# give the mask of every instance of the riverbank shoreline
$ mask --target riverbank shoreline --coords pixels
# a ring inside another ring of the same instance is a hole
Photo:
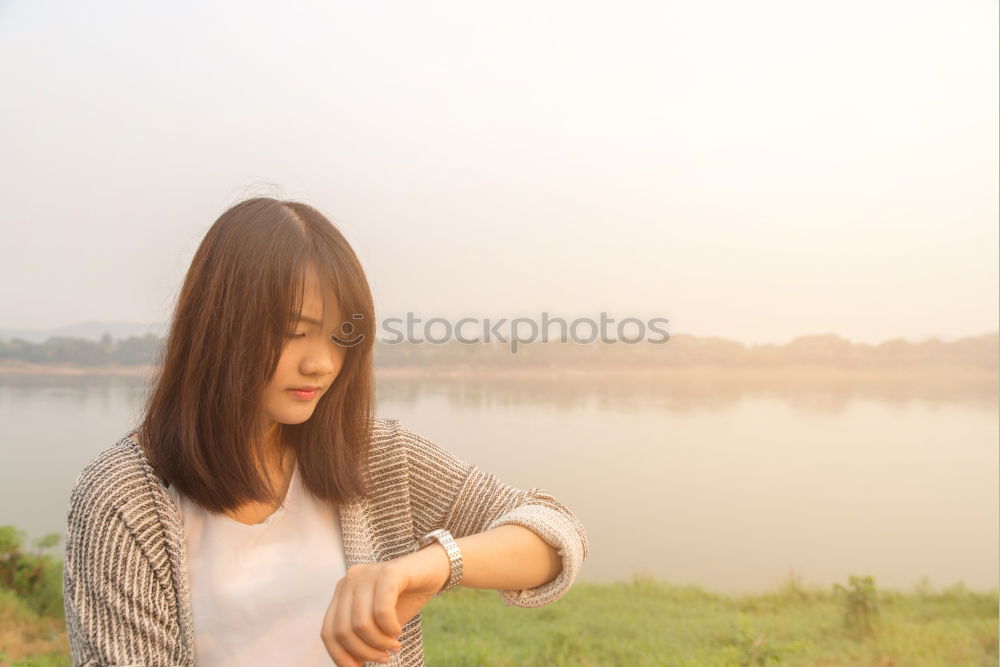
[[[594,366],[506,367],[465,365],[461,366],[403,366],[375,367],[377,377],[388,379],[506,379],[613,378],[642,380],[693,379],[729,376],[743,380],[760,379],[789,379],[799,377],[819,378],[884,379],[899,378],[909,381],[934,380],[944,377],[974,381],[996,381],[999,377],[997,369],[944,365],[927,365],[861,369],[812,364],[808,365],[788,365],[772,367],[741,367],[710,365],[667,367]],[[148,377],[153,375],[159,367],[151,365],[112,365],[85,367],[66,364],[42,364],[27,362],[0,363],[0,375],[63,376],[107,376]]]

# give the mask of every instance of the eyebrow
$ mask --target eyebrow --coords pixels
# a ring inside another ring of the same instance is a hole
[[[318,320],[311,317],[303,316],[299,316],[298,321],[303,322],[307,322],[313,324],[317,326],[322,326],[322,322]]]

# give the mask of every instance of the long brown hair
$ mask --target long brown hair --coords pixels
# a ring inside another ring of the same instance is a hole
[[[275,490],[262,470],[267,455],[261,430],[262,393],[277,366],[288,335],[301,312],[306,266],[315,266],[325,287],[335,293],[341,322],[350,322],[361,342],[347,347],[344,362],[332,386],[320,398],[309,420],[298,424],[279,424],[277,439],[296,453],[302,483],[318,498],[343,503],[368,493],[362,470],[367,467],[374,410],[373,346],[375,339],[375,315],[371,291],[360,262],[342,233],[318,210],[303,203],[257,196],[232,206],[215,221],[198,247],[183,284],[138,430],[141,445],[152,467],[161,478],[211,512],[234,510],[250,500],[276,502]]]

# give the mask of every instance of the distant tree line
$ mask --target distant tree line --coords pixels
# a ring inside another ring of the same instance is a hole
[[[770,368],[803,365],[816,365],[855,369],[876,368],[896,368],[931,365],[997,371],[1000,335],[993,333],[945,343],[935,339],[919,342],[895,339],[876,344],[853,343],[836,335],[801,336],[784,345],[749,345],[720,338],[673,334],[666,343],[600,343],[586,344],[551,342],[519,345],[514,355],[507,344],[483,343],[469,345],[454,341],[441,344],[375,343],[375,367],[456,366],[507,368],[518,367],[671,367],[702,366]],[[39,344],[18,339],[0,340],[0,363],[14,362],[91,367],[110,365],[150,365],[157,364],[164,339],[153,334],[116,340],[106,333],[99,341],[65,337],[51,338]]]
[[[997,371],[1000,336],[995,333],[945,343],[935,339],[913,343],[900,338],[873,345],[852,342],[835,335],[801,336],[784,345],[749,345],[720,338],[675,334],[665,343],[601,343],[585,344],[550,342],[519,345],[515,354],[504,344],[465,345],[453,340],[441,345],[421,344],[380,345],[376,347],[376,366],[393,367],[423,365],[500,367],[526,366],[535,367],[590,366],[671,367],[704,366],[763,368],[814,365],[856,369],[873,368],[897,368],[917,366],[946,366]]]
[[[69,365],[84,367],[94,367],[112,364],[131,365],[144,365],[156,363],[162,346],[162,338],[153,334],[137,337],[115,340],[106,332],[99,341],[80,338],[64,337],[52,337],[41,343],[34,343],[16,338],[9,340],[0,339],[0,363],[7,361],[20,361],[40,364]]]

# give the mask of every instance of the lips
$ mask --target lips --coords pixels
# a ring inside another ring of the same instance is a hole
[[[321,388],[313,386],[311,387],[292,388],[288,390],[293,396],[301,400],[310,400],[316,397],[320,389]]]

